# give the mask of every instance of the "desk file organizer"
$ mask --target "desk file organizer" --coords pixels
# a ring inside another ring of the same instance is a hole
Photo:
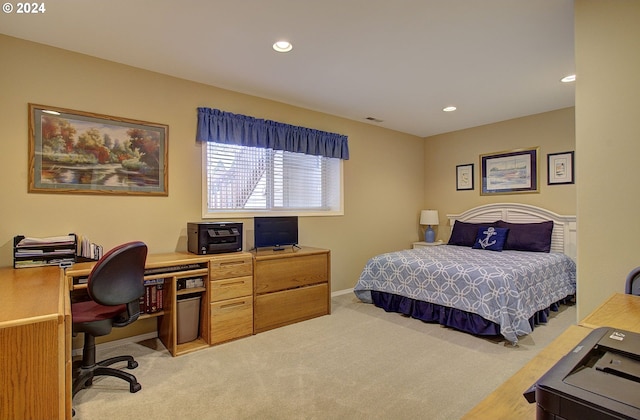
[[[76,260],[77,238],[75,234],[71,233],[67,235],[42,238],[27,237],[20,235],[14,237],[13,253],[14,251],[13,268],[20,268],[37,267],[51,265],[61,265],[63,266],[73,264]]]

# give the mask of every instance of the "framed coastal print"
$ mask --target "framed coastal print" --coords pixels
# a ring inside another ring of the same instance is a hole
[[[481,173],[481,195],[525,193],[534,193],[539,191],[538,186],[538,166],[537,157],[538,147],[480,155]]]
[[[462,165],[456,165],[456,190],[474,190],[474,164],[464,164]]]
[[[574,151],[568,152],[547,154],[548,162],[547,168],[548,170],[548,185],[569,184],[574,184]]]
[[[149,195],[168,196],[168,125],[48,106],[29,104],[29,192],[130,195]]]

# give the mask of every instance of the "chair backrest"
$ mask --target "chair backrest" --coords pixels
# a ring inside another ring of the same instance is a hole
[[[637,267],[630,271],[627,277],[625,287],[625,294],[640,295],[640,267]]]
[[[114,306],[136,301],[145,293],[143,281],[147,251],[147,246],[142,242],[136,241],[120,245],[110,250],[98,261],[89,275],[87,287],[90,297],[99,304],[107,306]]]

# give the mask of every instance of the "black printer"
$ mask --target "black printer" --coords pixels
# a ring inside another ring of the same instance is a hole
[[[242,251],[242,238],[243,224],[231,222],[189,222],[187,225],[187,247],[189,252],[201,255]]]
[[[535,383],[524,395],[530,403],[535,401],[536,405],[537,420],[640,419],[640,334],[607,327],[603,327],[594,330]]]

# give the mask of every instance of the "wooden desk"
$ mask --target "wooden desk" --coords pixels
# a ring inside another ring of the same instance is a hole
[[[72,396],[71,391],[72,376],[71,343],[72,323],[71,316],[70,291],[87,286],[75,284],[73,280],[89,274],[95,262],[76,264],[65,272],[56,266],[15,269],[10,267],[0,268],[0,419],[71,419]],[[180,277],[190,277],[195,274],[206,279],[206,286],[202,288],[200,337],[192,342],[181,344],[176,343],[176,315],[175,304],[159,318],[159,334],[174,355],[209,346],[209,305],[207,300],[209,287],[209,264],[213,259],[231,264],[225,272],[236,273],[238,261],[248,262],[248,275],[251,280],[251,254],[241,253],[202,256],[184,253],[148,254],[146,268],[154,268],[199,263],[202,268],[177,272],[153,274],[145,277],[170,277],[171,292],[166,295],[167,303],[174,303],[181,292],[175,290],[176,279]],[[248,323],[252,328],[252,312],[248,316]]]
[[[69,297],[62,271],[56,266],[22,269],[0,268],[0,419],[56,419],[71,418],[71,392],[71,319]]]
[[[163,310],[152,314],[144,314],[140,318],[152,316],[157,318],[158,337],[174,357],[208,347],[211,345],[253,334],[253,284],[252,255],[246,252],[200,255],[188,253],[174,252],[175,253],[149,254],[146,260],[145,280],[162,279],[164,283],[163,294]],[[181,296],[200,295],[199,328],[196,339],[184,341],[179,340],[178,307]],[[86,289],[87,284],[79,284],[79,280],[89,275],[96,262],[78,263],[65,271],[70,290]],[[203,280],[203,287],[178,290],[177,284],[180,279],[198,278]]]
[[[536,405],[528,403],[522,395],[524,391],[534,383],[561,358],[568,353],[595,328],[606,326],[618,328],[634,332],[640,333],[640,297],[618,293],[613,295],[577,325],[571,326],[545,348],[528,363],[471,410],[462,418],[467,420],[490,419],[534,419],[536,415]]]
[[[609,298],[579,323],[582,326],[594,329],[605,326],[612,327],[634,332],[640,333],[640,296],[628,295],[629,294],[616,293]]]

